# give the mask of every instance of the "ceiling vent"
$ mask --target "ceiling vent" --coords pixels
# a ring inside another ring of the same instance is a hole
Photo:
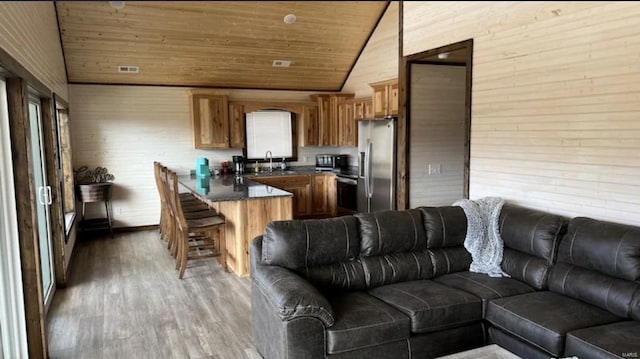
[[[137,66],[118,66],[118,72],[121,73],[139,73],[139,67]]]
[[[272,66],[275,67],[289,67],[291,63],[291,61],[283,60],[274,60]]]

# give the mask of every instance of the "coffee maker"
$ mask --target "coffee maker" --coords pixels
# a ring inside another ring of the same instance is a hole
[[[243,174],[245,170],[244,157],[242,156],[232,156],[233,161],[234,165],[234,170],[236,174]]]

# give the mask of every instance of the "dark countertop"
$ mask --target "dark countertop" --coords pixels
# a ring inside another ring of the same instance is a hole
[[[178,175],[178,181],[182,185],[203,199],[212,202],[246,200],[258,198],[292,196],[291,193],[268,185],[256,182],[251,180],[252,177],[268,177],[302,175],[311,175],[325,172],[334,174],[338,176],[353,178],[357,178],[357,169],[353,167],[345,170],[319,171],[313,166],[301,166],[297,167],[291,167],[287,170],[283,171],[279,169],[275,169],[271,172],[263,171],[256,173],[249,171],[240,176],[232,174],[199,178],[194,175]]]
[[[252,181],[246,176],[225,175],[221,176],[199,177],[188,175],[180,175],[177,180],[185,187],[198,196],[207,201],[214,202],[229,201],[248,200],[260,198],[292,196],[292,194],[274,187]]]

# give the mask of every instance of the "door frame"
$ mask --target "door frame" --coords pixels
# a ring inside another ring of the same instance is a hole
[[[426,59],[443,53],[466,49],[467,55],[465,63],[466,69],[465,104],[465,125],[464,178],[463,197],[469,199],[470,164],[471,114],[472,86],[473,52],[473,39],[466,40],[443,46],[407,56],[403,56],[400,62],[400,66],[401,82],[399,97],[400,108],[399,113],[399,122],[403,122],[402,131],[398,130],[398,183],[397,209],[406,209],[410,205],[409,200],[410,187],[409,183],[410,145],[410,127],[411,123],[410,112],[411,64],[435,64],[450,65],[452,64],[431,62]],[[404,144],[402,149],[399,144]],[[461,65],[459,62],[453,65]]]
[[[0,223],[0,232],[5,240],[0,241],[0,310],[2,314],[0,321],[2,340],[1,350],[5,357],[23,358],[28,356],[23,285],[21,271],[19,242],[10,239],[19,237],[18,226],[18,219],[15,211],[16,205],[16,198],[12,195],[15,191],[11,145],[7,89],[5,78],[1,77],[3,90],[0,90],[0,102],[7,107],[6,118],[0,113],[0,206],[1,210]]]

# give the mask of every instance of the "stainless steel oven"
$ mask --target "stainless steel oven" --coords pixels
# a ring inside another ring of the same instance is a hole
[[[353,214],[357,212],[357,197],[358,193],[357,186],[357,179],[344,176],[337,175],[336,179],[337,181],[336,185],[337,197],[337,215],[344,215]]]

